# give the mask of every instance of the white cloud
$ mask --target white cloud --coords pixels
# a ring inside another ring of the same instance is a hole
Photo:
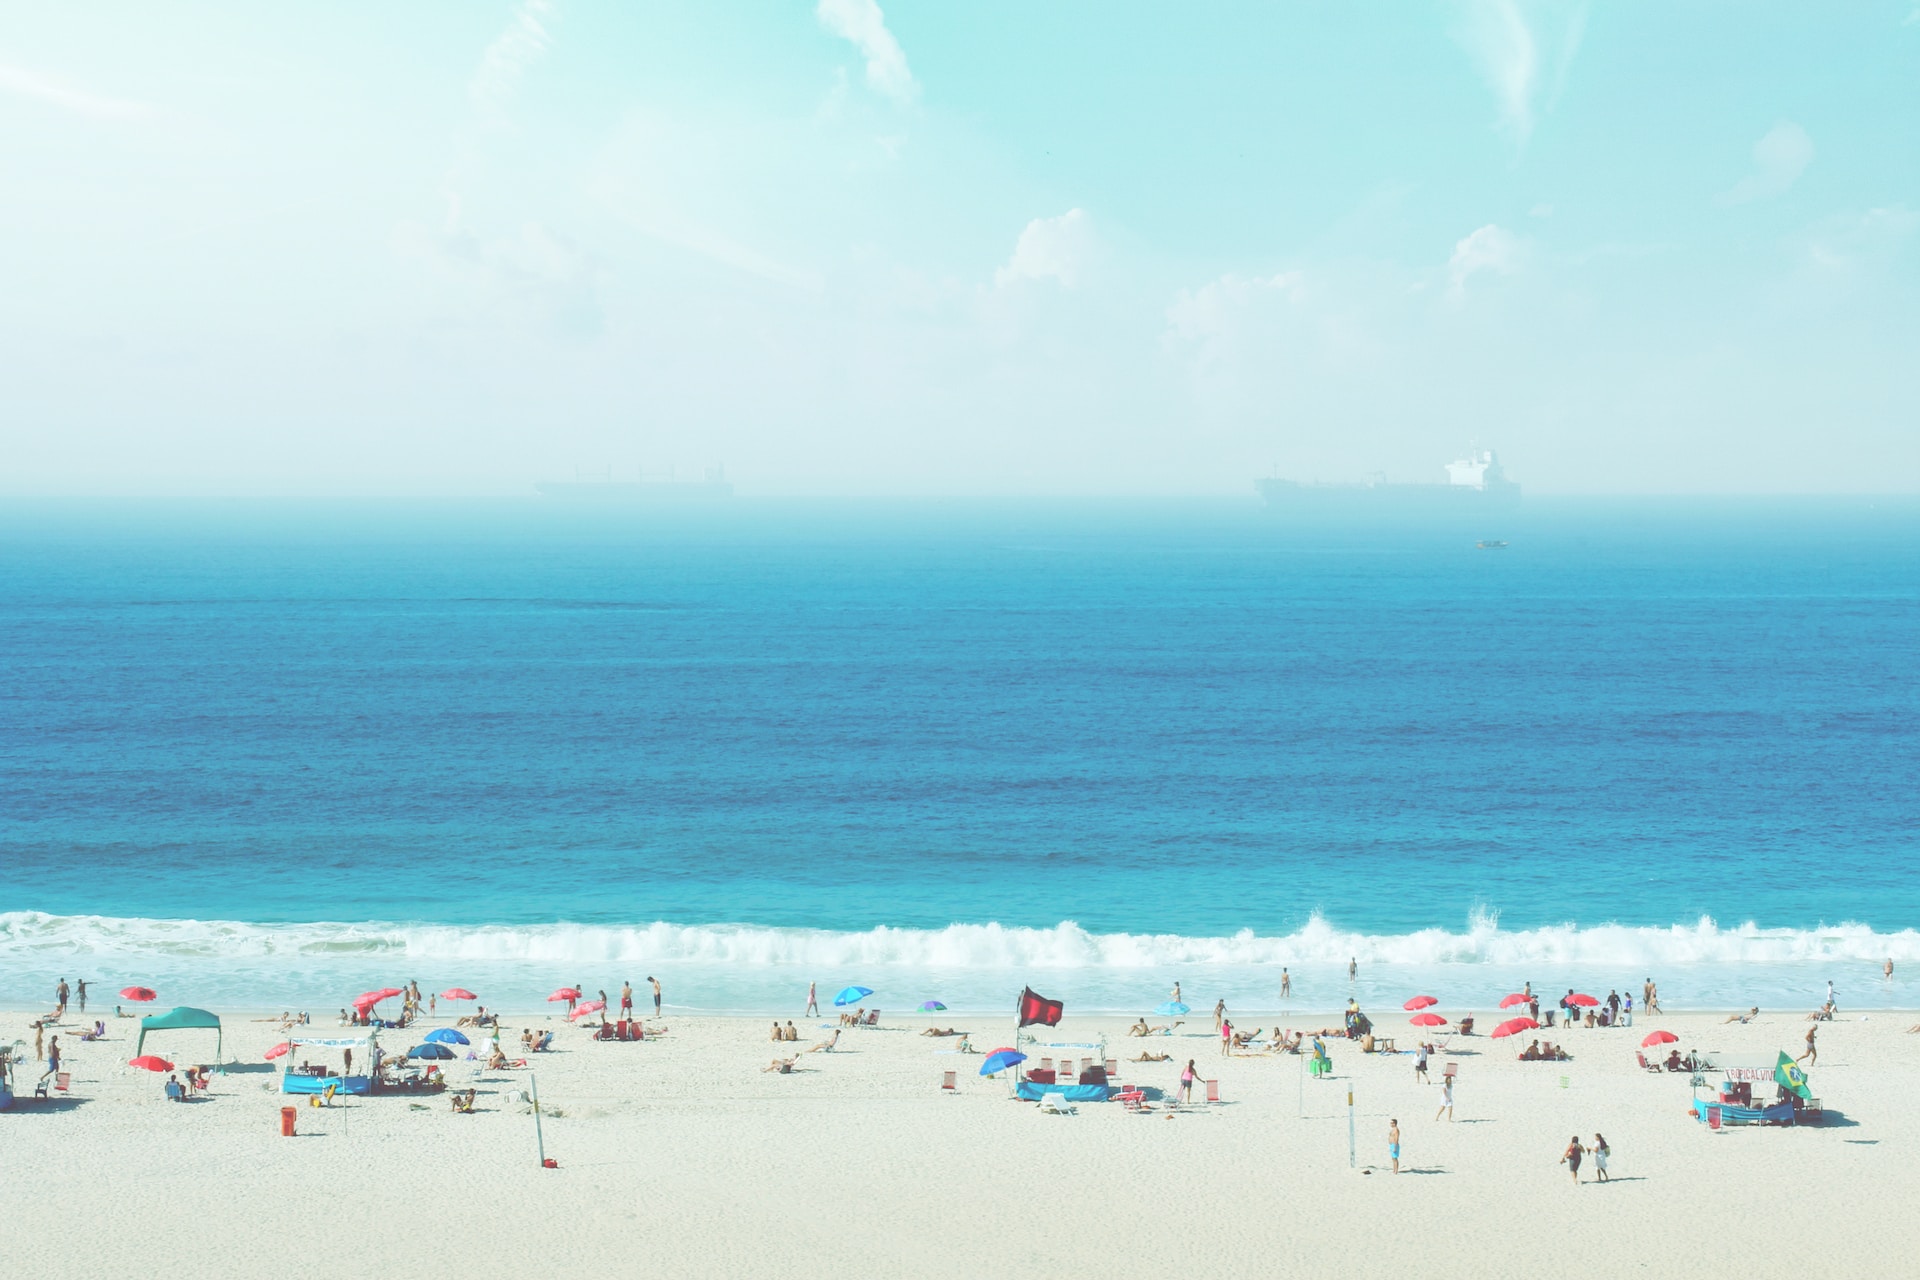
[[[1815,148],[1808,134],[1797,124],[1783,120],[1753,145],[1752,152],[1754,167],[1751,173],[1721,195],[1719,203],[1731,205],[1767,198],[1784,192],[1796,182],[1814,158]]]
[[[488,46],[469,84],[469,98],[476,110],[486,116],[499,116],[509,104],[527,68],[542,57],[551,44],[551,38],[544,20],[556,10],[553,0],[522,0],[514,6],[508,24]]]
[[[1827,219],[1814,229],[1807,242],[1808,258],[1814,267],[1826,272],[1845,272],[1889,258],[1901,248],[1920,226],[1920,213],[1905,207],[1889,206],[1869,209],[1862,213],[1842,215]]]
[[[1092,252],[1092,237],[1084,210],[1076,208],[1056,217],[1032,219],[1022,231],[1010,260],[996,272],[995,287],[1005,288],[1019,281],[1052,279],[1071,289],[1082,275]]]
[[[1488,271],[1503,275],[1510,274],[1518,268],[1523,252],[1523,245],[1519,238],[1495,224],[1488,224],[1477,229],[1457,242],[1448,264],[1451,294],[1457,298],[1463,296],[1469,280],[1477,273]]]
[[[1456,37],[1476,63],[1499,104],[1501,126],[1523,145],[1529,138],[1540,110],[1557,96],[1584,33],[1585,4],[1525,5],[1519,0],[1468,0],[1464,19]],[[1528,8],[1537,15],[1535,22],[1528,21]]]
[[[151,114],[151,108],[142,103],[90,93],[54,78],[19,67],[0,65],[0,91],[24,97],[76,114],[96,119],[123,120],[139,119]]]
[[[852,43],[866,59],[866,81],[875,90],[902,104],[910,102],[918,89],[908,65],[905,54],[885,23],[884,16],[876,0],[818,0],[816,18],[828,31]]]
[[[1230,272],[1194,290],[1182,290],[1166,311],[1169,336],[1191,342],[1202,342],[1226,334],[1242,315],[1267,296],[1295,294],[1302,279],[1301,272],[1280,272],[1270,277],[1244,277]]]

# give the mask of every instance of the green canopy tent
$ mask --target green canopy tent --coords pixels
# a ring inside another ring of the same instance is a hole
[[[157,1031],[187,1029],[213,1029],[216,1033],[216,1063],[220,1060],[221,1040],[219,1016],[205,1010],[188,1007],[177,1007],[168,1013],[144,1017],[141,1022],[140,1034],[136,1046],[136,1057],[142,1054],[147,1034]]]

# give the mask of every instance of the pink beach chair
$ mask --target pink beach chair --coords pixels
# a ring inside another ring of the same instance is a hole
[[[1206,1101],[1210,1104],[1217,1104],[1221,1101],[1219,1089],[1219,1083],[1217,1079],[1209,1079],[1204,1082],[1206,1087]]]

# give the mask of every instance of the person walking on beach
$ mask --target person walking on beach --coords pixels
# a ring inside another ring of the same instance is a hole
[[[1658,1001],[1657,987],[1652,978],[1647,977],[1643,990],[1643,1004],[1646,1012],[1650,1014],[1660,1012]]]
[[[1280,993],[1283,1000],[1289,999],[1291,994],[1291,987],[1290,974],[1284,966],[1280,984]],[[1892,962],[1889,961],[1889,968]]]
[[[1414,1068],[1416,1076],[1423,1084],[1430,1084],[1430,1078],[1428,1072],[1429,1051],[1427,1044],[1423,1043],[1418,1048]]]
[[[1190,1059],[1180,1076],[1180,1087],[1183,1103],[1191,1104],[1191,1095],[1197,1072],[1194,1060]]]
[[[1806,1051],[1795,1061],[1806,1061],[1810,1063],[1817,1063],[1816,1032],[1818,1026],[1810,1026],[1805,1039],[1806,1045]]]
[[[1350,956],[1349,969],[1349,978],[1351,984],[1357,979],[1357,959]]]
[[[1221,1049],[1222,1056],[1230,1056],[1233,1037],[1233,1026],[1230,1020],[1223,1020],[1220,1027]]]
[[[77,999],[77,1008],[79,1013],[84,1014],[86,1010],[87,992],[87,982],[83,979],[77,979],[75,992]]]
[[[1591,1149],[1594,1156],[1596,1180],[1600,1182],[1609,1182],[1608,1171],[1608,1159],[1610,1155],[1610,1149],[1603,1135],[1596,1132],[1594,1145]]]
[[[652,976],[648,976],[646,980],[651,985],[652,995],[656,1019],[661,1015],[662,1005],[662,988],[660,982]]]
[[[1579,1170],[1584,1150],[1576,1133],[1571,1139],[1569,1145],[1563,1153],[1560,1163],[1569,1164],[1575,1186],[1579,1184]]]
[[[1826,984],[1827,988],[1825,1006],[1831,1012],[1837,1012],[1837,1006],[1833,982],[1829,979]]]
[[[64,1017],[69,1001],[70,989],[66,979],[62,977],[59,981],[56,990],[56,999],[57,1003],[56,1018]]]
[[[1444,1077],[1443,1082],[1442,1104],[1436,1114],[1436,1121],[1444,1114],[1450,1123],[1454,1121],[1454,1081],[1452,1077]]]
[[[817,985],[816,981],[809,981],[806,1007],[802,1016],[818,1016],[817,991]]]
[[[1226,1008],[1223,997],[1217,1001],[1214,1013],[1214,1020],[1216,1032],[1220,1030],[1226,1014]]]
[[[47,1075],[42,1079],[57,1077],[60,1067],[60,1054],[57,1034],[50,1038],[47,1049]]]
[[[623,1020],[630,1018],[632,1007],[632,989],[629,981],[623,980],[620,996],[620,1013]]]
[[[1392,1171],[1396,1175],[1400,1172],[1401,1136],[1398,1125],[1397,1118],[1391,1120],[1387,1136],[1389,1152],[1392,1163]]]

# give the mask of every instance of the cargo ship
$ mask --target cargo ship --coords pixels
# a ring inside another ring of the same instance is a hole
[[[1445,481],[1389,483],[1382,476],[1365,482],[1349,483],[1300,482],[1275,476],[1256,480],[1256,488],[1269,507],[1290,510],[1374,509],[1416,511],[1457,510],[1465,511],[1510,508],[1520,503],[1521,485],[1507,478],[1494,450],[1472,449],[1465,456],[1445,465]]]
[[[614,480],[610,473],[576,478],[570,481],[546,481],[537,483],[534,488],[543,496],[560,500],[609,504],[678,504],[729,499],[733,494],[733,486],[725,477],[723,467],[706,468],[700,479],[680,479],[674,476],[628,481]]]

